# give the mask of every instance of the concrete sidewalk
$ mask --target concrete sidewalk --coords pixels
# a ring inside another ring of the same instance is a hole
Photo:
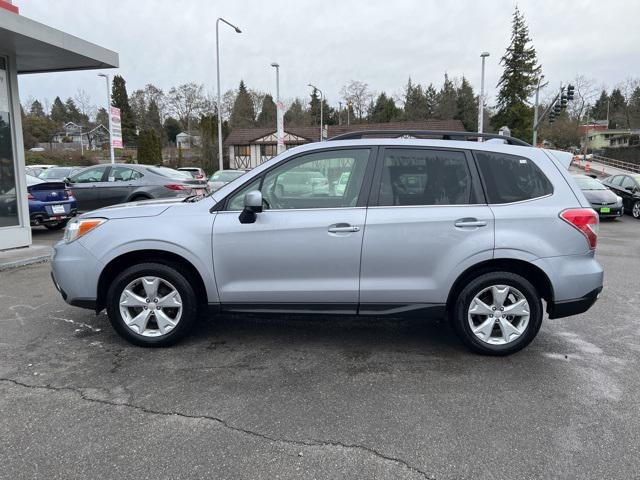
[[[0,251],[0,272],[6,270],[33,264],[47,262],[51,259],[53,252],[53,248],[46,245],[31,245],[33,246]]]

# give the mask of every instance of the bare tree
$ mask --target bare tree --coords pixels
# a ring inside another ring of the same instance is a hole
[[[222,110],[221,112],[223,120],[227,120],[230,119],[237,94],[237,89],[231,89],[226,91],[223,95],[221,99],[222,105]]]
[[[373,94],[369,89],[368,84],[360,81],[351,80],[347,85],[343,86],[340,92],[341,96],[347,103],[351,102],[358,119],[362,119],[369,105],[373,98]]]
[[[632,97],[636,89],[640,87],[640,79],[637,78],[627,77],[624,81],[619,84],[618,87],[624,97],[624,113],[626,120],[626,124],[630,129],[631,123],[631,113]]]
[[[575,96],[574,101],[570,102],[568,108],[569,115],[574,119],[579,122],[587,112],[590,106],[592,106],[600,93],[601,89],[595,79],[589,78],[583,75],[577,75],[572,83],[575,88]]]
[[[167,103],[169,109],[178,119],[181,123],[183,128],[189,128],[189,123],[201,113],[206,106],[206,98],[203,85],[191,82],[177,87],[172,87],[168,94]]]
[[[79,88],[76,93],[74,97],[75,102],[81,114],[92,120],[95,116],[97,111],[97,107],[93,103],[90,94],[84,90]]]

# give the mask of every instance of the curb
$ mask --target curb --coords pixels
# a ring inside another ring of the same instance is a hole
[[[18,268],[35,264],[43,263],[47,263],[51,260],[52,254],[45,254],[47,255],[42,255],[25,259],[17,260],[0,264],[0,272]]]

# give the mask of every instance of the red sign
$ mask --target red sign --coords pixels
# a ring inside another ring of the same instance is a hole
[[[0,8],[10,11],[10,12],[18,14],[19,10],[17,6],[13,5],[12,6],[11,0],[0,0]]]
[[[111,139],[112,147],[122,149],[123,145],[121,125],[121,113],[119,108],[111,106],[110,109]]]

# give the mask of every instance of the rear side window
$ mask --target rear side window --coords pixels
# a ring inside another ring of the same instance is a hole
[[[423,149],[385,149],[378,204],[382,206],[426,205],[458,205],[470,203],[472,192],[472,182],[465,154],[458,151]]]
[[[486,190],[488,201],[493,204],[509,203],[532,199],[548,195],[553,193],[553,186],[543,173],[533,161],[522,157],[493,152],[476,151],[474,153]]]

